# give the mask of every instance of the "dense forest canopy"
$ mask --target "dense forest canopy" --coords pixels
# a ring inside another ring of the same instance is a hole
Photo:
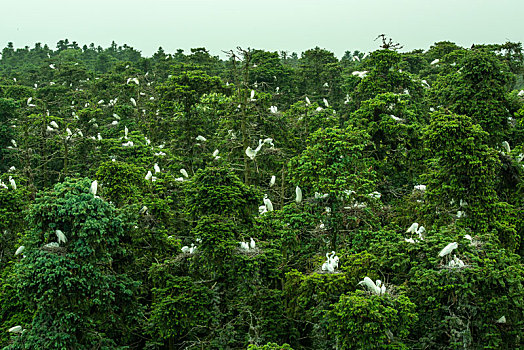
[[[0,72],[0,347],[7,349],[516,349],[524,347],[524,219],[524,58],[520,42],[462,47],[447,41],[435,43],[427,50],[402,52],[400,45],[381,35],[374,52],[347,51],[341,59],[318,46],[301,54],[240,48],[227,51],[223,60],[202,48],[167,53],[161,48],[149,58],[128,45],[104,47],[60,40],[54,50],[43,44],[15,49],[11,42],[1,51]]]

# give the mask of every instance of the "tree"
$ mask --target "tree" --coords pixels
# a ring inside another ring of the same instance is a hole
[[[24,326],[27,330],[7,349],[46,348],[63,348],[90,349],[96,346],[118,348],[130,340],[132,331],[136,326],[140,312],[134,296],[138,284],[119,272],[127,258],[119,243],[123,236],[123,224],[114,207],[89,192],[91,181],[85,178],[80,180],[69,179],[45,193],[39,194],[29,212],[28,221],[30,230],[23,240],[25,257],[16,264],[15,284],[20,298],[27,302],[34,311],[32,323]]]

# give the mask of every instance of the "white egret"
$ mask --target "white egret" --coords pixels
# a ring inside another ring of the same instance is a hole
[[[139,211],[139,214],[143,214],[147,212],[148,211],[148,207],[144,205]]]
[[[58,125],[55,121],[51,121],[50,124],[52,127],[58,129],[59,126]]]
[[[92,196],[96,196],[98,184],[97,180],[93,180],[95,181],[92,181],[90,188],[90,193],[94,195]]]
[[[319,107],[316,108],[315,111],[319,112],[323,110],[323,108],[319,106]]]
[[[11,166],[8,171],[11,172],[17,171],[16,170],[15,166]]]
[[[359,61],[360,63],[360,58],[359,57],[355,55],[354,57],[353,55],[353,61]]]
[[[506,323],[506,319],[505,316],[503,316],[499,318],[496,322],[497,323]]]
[[[438,63],[441,61],[438,59],[433,60],[430,64],[433,65]]]
[[[267,212],[267,209],[265,205],[261,205],[260,207],[259,205],[258,211],[259,209],[259,214],[261,215]]]
[[[137,103],[135,99],[131,97],[130,100],[134,107],[138,106],[137,105]]]
[[[58,243],[62,242],[65,243],[67,242],[67,239],[64,233],[60,230],[56,230],[55,233],[58,239]]]
[[[102,99],[98,101],[98,103],[99,105],[104,103],[105,101]]]
[[[72,136],[72,133],[70,129],[68,128],[66,128],[66,132],[68,136],[68,137]]]
[[[329,107],[329,104],[326,98],[323,98],[323,102],[326,107]]]
[[[426,191],[426,185],[415,185],[414,188],[415,190],[422,191],[422,192]]]
[[[370,193],[368,196],[375,199],[380,199],[381,197],[381,193],[377,191],[373,191],[375,192]]]
[[[0,180],[0,187],[5,188],[3,189],[8,189],[7,185]]]
[[[273,175],[270,180],[269,186],[271,187],[274,186],[274,185],[276,181],[276,177],[277,176]]]
[[[101,141],[102,139],[101,134],[99,133],[97,133],[97,140]]]
[[[56,69],[56,66],[54,64],[50,64],[49,67],[49,68],[54,69]]]
[[[13,326],[15,327],[11,327],[8,331],[8,332],[13,333],[22,333],[23,329],[22,326]]]
[[[190,254],[192,254],[196,253],[197,249],[197,245],[196,247],[192,242],[191,247],[189,251]]]
[[[409,229],[405,232],[408,233],[416,233],[419,226],[419,224],[415,222],[408,228]]]
[[[403,118],[397,117],[393,115],[390,115],[391,118],[397,122],[404,122],[405,120]]]
[[[278,112],[278,108],[275,106],[270,106],[270,112],[274,114],[276,114]]]
[[[472,237],[468,234],[467,234],[463,237],[466,239],[470,241],[472,241]]]
[[[156,162],[154,165],[154,168],[155,174],[160,172],[161,171],[160,168]]]
[[[274,210],[273,207],[271,200],[268,198],[267,193],[264,197],[263,201],[265,206],[266,206],[267,211],[272,211]]]
[[[126,140],[128,137],[128,130],[127,126],[125,126],[124,131],[125,134],[124,137]]]
[[[152,175],[151,171],[148,171],[145,177],[145,180],[149,181],[150,179],[151,181]]]
[[[183,168],[181,170],[180,168],[180,172],[184,177],[188,178],[188,174],[186,170]]]
[[[33,98],[31,97],[30,96],[27,100],[27,105],[29,106]]]
[[[16,191],[17,187],[15,180],[10,176],[9,175],[9,180],[10,184],[14,191],[15,189]]]
[[[511,153],[511,149],[509,143],[507,141],[503,141],[502,144],[502,145],[505,150],[507,154],[510,154]]]
[[[204,142],[208,140],[204,137],[205,136],[200,135],[199,134],[196,138],[197,142],[198,141]]]
[[[324,199],[328,197],[330,195],[328,194],[324,194],[317,192],[315,192],[314,197],[316,199]]]
[[[47,126],[46,129],[46,131],[50,132],[54,132],[56,130],[52,128],[53,127]]]
[[[249,145],[245,151],[246,155],[253,161],[257,154],[260,150],[263,144],[263,142],[260,138],[259,140],[259,144],[256,149],[253,150]]]
[[[524,90],[520,90],[518,94],[516,95],[519,97],[524,97]]]
[[[375,282],[373,282],[370,278],[366,276],[362,282],[361,280],[358,284],[358,285],[363,284],[373,293],[380,296],[381,292],[380,288],[376,286]]]
[[[133,141],[129,140],[128,142],[122,144],[122,146],[126,147],[130,147],[134,146],[134,145]]]
[[[412,243],[413,244],[417,242],[412,238],[405,238],[405,241],[409,243]]]
[[[311,105],[311,103],[310,99],[306,96],[305,98],[306,102],[307,105]]]
[[[249,251],[249,246],[247,242],[239,242],[241,250]]]
[[[263,140],[264,145],[265,144],[267,144],[271,145],[272,148],[274,148],[274,146],[273,139],[271,138],[267,138]]]
[[[440,251],[439,256],[439,257],[443,257],[451,253],[453,250],[458,248],[458,243],[456,242],[454,242],[449,244]]]
[[[181,249],[182,252],[187,254],[188,252],[189,254],[190,248],[187,246],[183,246]]]
[[[255,249],[256,245],[256,242],[252,239],[254,238],[250,238],[250,242],[249,245],[250,249]]]
[[[21,246],[16,250],[15,255],[16,256],[20,254],[24,251],[25,247],[23,245]]]
[[[366,77],[366,76],[368,72],[369,71],[356,71],[352,72],[352,75],[357,76],[362,79],[362,78]]]
[[[118,125],[119,121],[115,120],[116,121],[112,121],[111,125]]]
[[[17,148],[17,144],[15,140],[14,139],[10,139],[12,140],[10,141],[12,145],[16,148]]]
[[[300,187],[298,186],[297,185],[295,190],[296,194],[296,198],[295,200],[297,204],[301,203],[302,199],[302,191]]]
[[[217,156],[218,158],[219,150],[217,149],[216,148],[212,155],[215,159],[218,159]]]
[[[251,100],[253,100],[255,96],[255,91],[253,90],[251,90],[250,97]]]

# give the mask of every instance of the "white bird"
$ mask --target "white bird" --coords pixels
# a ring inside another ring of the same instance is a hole
[[[128,129],[126,125],[124,131],[125,133],[124,138],[127,139],[128,137]]]
[[[58,243],[62,242],[65,243],[67,242],[67,239],[64,233],[60,230],[56,230],[55,233],[58,239]]]
[[[329,108],[329,104],[326,98],[323,98],[323,102],[327,108],[328,106]]]
[[[52,69],[56,69],[55,65],[54,64],[50,64],[49,67]]]
[[[59,126],[58,125],[55,121],[51,121],[50,124],[52,127],[58,129]]]
[[[133,141],[129,140],[128,142],[122,144],[122,146],[126,147],[130,147],[134,146],[134,145]]]
[[[189,251],[190,254],[192,254],[196,253],[197,249],[197,245],[196,247],[192,242],[191,247]]]
[[[278,108],[275,106],[270,106],[270,112],[274,114],[276,114],[278,112]]]
[[[272,203],[268,197],[266,193],[266,195],[264,197],[263,201],[265,206],[266,206],[267,211],[273,211],[274,209]]]
[[[381,193],[377,191],[373,191],[375,192],[370,193],[368,196],[375,199],[380,199],[381,197]]]
[[[409,243],[412,243],[413,244],[417,242],[412,238],[405,238],[405,241]]]
[[[183,246],[181,249],[182,252],[187,254],[188,252],[189,254],[190,248],[187,246]]]
[[[144,205],[139,211],[139,214],[143,214],[147,212],[148,211],[148,207]]]
[[[414,188],[416,190],[422,191],[422,192],[426,191],[426,185],[415,185]]]
[[[16,191],[17,187],[15,180],[10,176],[9,175],[9,180],[10,184],[14,191],[15,189]]]
[[[105,101],[102,99],[98,101],[98,103],[99,105],[104,103]]]
[[[519,97],[524,97],[524,90],[520,90],[518,94],[516,95]]]
[[[180,172],[184,177],[188,178],[188,174],[186,170],[183,168],[181,170],[180,168]]]
[[[31,97],[30,96],[27,100],[27,105],[29,106],[33,98]]]
[[[370,278],[366,276],[363,281],[361,281],[357,284],[363,284],[373,293],[380,296],[381,292],[380,288],[376,286],[375,282],[373,282]]]
[[[311,105],[311,103],[310,99],[306,96],[305,98],[306,102],[307,105]]]
[[[249,250],[249,246],[247,242],[239,242],[240,246],[241,249],[247,251]]]
[[[250,97],[251,100],[253,100],[255,95],[255,91],[253,90],[251,90]]]
[[[368,72],[369,71],[356,71],[352,72],[352,75],[357,76],[362,79],[362,78],[366,77],[366,76]]]
[[[507,141],[503,141],[502,144],[503,148],[505,149],[507,154],[510,154],[511,153],[511,149],[509,143]]]
[[[46,131],[50,132],[54,132],[56,130],[52,128],[53,127],[47,126],[46,129]]]
[[[92,181],[90,188],[90,193],[94,195],[92,196],[96,196],[98,183],[97,180],[93,180],[95,181]]]
[[[438,59],[433,60],[430,64],[433,65],[438,63],[441,61]]]
[[[160,168],[156,162],[154,165],[154,168],[155,174],[160,172],[161,171]]]
[[[256,245],[256,243],[253,238],[250,238],[250,242],[249,245],[250,249],[255,249]]]
[[[296,199],[295,199],[297,204],[300,203],[301,203],[302,199],[302,191],[300,187],[298,186],[297,185],[295,190],[296,194]]]
[[[391,118],[397,122],[404,122],[405,120],[403,118],[397,117],[393,115],[390,115]]]
[[[24,251],[25,247],[23,245],[21,246],[16,250],[15,255],[16,256],[20,254]]]
[[[116,121],[112,121],[111,125],[118,125],[119,121],[115,120]]]
[[[271,138],[267,138],[263,140],[264,145],[265,144],[267,144],[271,145],[272,148],[274,148],[274,146],[273,139]]]
[[[208,140],[207,139],[201,135],[198,135],[196,138],[197,142],[198,141],[204,142]]]
[[[68,128],[66,128],[66,132],[69,137],[72,136],[72,133],[70,129]]]
[[[405,232],[408,233],[416,233],[419,226],[419,224],[415,222],[408,228],[409,229]]]
[[[260,138],[259,140],[259,144],[257,148],[253,150],[250,146],[245,150],[245,154],[253,161],[257,154],[260,150],[263,144],[263,142]]]
[[[505,316],[503,316],[499,318],[496,322],[497,323],[506,323],[506,319]]]
[[[149,181],[150,179],[151,181],[152,175],[151,171],[148,171],[145,177],[145,180]]]
[[[219,151],[218,149],[217,149],[213,152],[212,156],[216,159],[220,158],[218,157]]]
[[[458,248],[458,243],[456,242],[454,242],[449,244],[440,251],[439,256],[439,257],[443,257],[451,253],[453,250]]]
[[[270,180],[269,186],[271,187],[274,186],[274,185],[276,181],[276,177],[277,176],[273,175]]]
[[[15,140],[14,139],[10,139],[12,140],[10,141],[12,145],[16,148],[17,148],[17,144]]]
[[[21,326],[13,326],[15,327],[11,327],[8,331],[8,332],[13,333],[22,333],[23,330]]]
[[[466,239],[470,241],[472,241],[472,237],[468,234],[467,234],[463,237]]]
[[[99,133],[97,133],[97,138],[99,141],[102,140],[101,134]]]
[[[130,98],[130,100],[134,107],[135,106],[136,108],[137,104],[137,103],[135,99],[134,98]]]
[[[357,56],[353,56],[353,61],[359,61],[360,63],[360,58]]]

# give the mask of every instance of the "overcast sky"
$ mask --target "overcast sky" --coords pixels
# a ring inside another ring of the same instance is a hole
[[[340,57],[347,50],[371,51],[378,47],[377,35],[383,33],[405,46],[403,51],[419,48],[426,49],[434,42],[448,40],[467,47],[474,43],[502,43],[508,40],[516,42],[524,42],[524,0],[300,0],[37,0],[5,0],[2,5],[2,17],[0,21],[0,46],[5,47],[11,40],[16,47],[32,46],[37,42],[46,43],[54,49],[58,40],[67,38],[82,45],[92,43],[106,47],[114,40],[120,45],[128,44],[150,57],[161,45],[169,54],[179,48],[187,50],[193,47],[205,47],[214,55],[222,55],[222,50],[229,50],[238,46],[300,53],[316,46],[330,50]]]

